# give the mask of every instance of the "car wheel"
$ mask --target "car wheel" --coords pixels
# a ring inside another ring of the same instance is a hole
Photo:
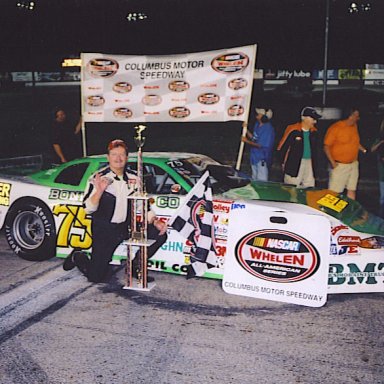
[[[54,219],[50,210],[42,201],[34,199],[24,199],[13,204],[8,213],[5,222],[5,232],[8,243],[12,250],[19,256],[24,259],[32,261],[37,261],[46,260],[54,256],[56,252],[56,235]]]

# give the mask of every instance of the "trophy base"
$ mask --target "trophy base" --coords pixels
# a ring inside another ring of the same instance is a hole
[[[156,285],[156,283],[154,282],[147,283],[147,287],[145,288],[141,287],[138,282],[138,280],[134,279],[133,282],[132,286],[128,286],[126,285],[121,288],[125,290],[130,290],[147,292],[151,291]]]

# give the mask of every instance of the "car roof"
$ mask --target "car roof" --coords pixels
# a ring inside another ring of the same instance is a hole
[[[166,159],[170,159],[174,158],[179,159],[185,159],[193,157],[210,157],[205,155],[195,153],[183,152],[142,152],[142,156],[145,157],[149,158]],[[106,158],[107,154],[97,154],[99,155],[94,155],[88,156],[85,158],[95,159],[99,159]],[[129,157],[137,157],[138,153],[139,152],[129,152]]]

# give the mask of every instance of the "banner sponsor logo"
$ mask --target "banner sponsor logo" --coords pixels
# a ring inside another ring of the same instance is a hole
[[[142,103],[149,106],[155,106],[161,104],[162,100],[161,96],[154,94],[149,94],[151,95],[147,95],[142,98]]]
[[[190,111],[188,108],[184,107],[175,107],[169,110],[169,114],[171,117],[178,118],[185,118],[189,116],[190,115]]]
[[[132,91],[132,86],[130,83],[122,81],[123,82],[118,82],[113,85],[113,91],[117,92],[118,93],[127,93]]]
[[[170,82],[168,85],[169,90],[173,91],[174,92],[183,92],[189,89],[190,88],[190,84],[187,82],[183,80],[177,80]]]
[[[133,114],[131,110],[130,109],[125,107],[121,107],[114,110],[113,114],[116,118],[123,119],[127,119],[131,118]]]
[[[287,231],[271,230],[260,230],[248,234],[239,240],[235,248],[235,257],[240,266],[252,275],[267,281],[287,283],[288,282],[296,282],[304,280],[313,275],[319,267],[320,263],[320,258],[317,250],[309,241],[296,234]]]
[[[92,96],[88,96],[87,100],[86,100],[88,105],[95,107],[103,105],[105,103],[105,99],[100,95],[96,95]]]
[[[239,116],[244,114],[244,107],[240,105],[233,105],[228,108],[228,115],[231,116]]]
[[[242,78],[235,78],[237,79],[233,79],[228,82],[228,86],[230,89],[237,90],[244,88],[248,85],[248,83],[246,79]]]
[[[218,72],[223,73],[234,73],[242,71],[248,66],[249,62],[249,57],[242,53],[229,53],[231,54],[220,55],[213,59],[211,64],[212,68]]]
[[[92,77],[97,77],[95,78],[104,77],[110,77],[114,75],[115,75],[119,68],[119,65],[117,61],[113,59],[103,58],[97,58],[89,61],[87,65],[87,70]]]
[[[217,94],[213,93],[205,93],[198,96],[198,102],[202,104],[209,105],[215,104],[219,102],[220,98]]]

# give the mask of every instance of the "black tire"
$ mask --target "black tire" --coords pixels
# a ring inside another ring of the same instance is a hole
[[[56,232],[54,220],[51,212],[47,205],[41,201],[36,199],[29,198],[20,200],[14,203],[8,213],[5,222],[5,233],[7,241],[11,249],[20,257],[26,260],[33,261],[39,261],[46,260],[56,255]]]

